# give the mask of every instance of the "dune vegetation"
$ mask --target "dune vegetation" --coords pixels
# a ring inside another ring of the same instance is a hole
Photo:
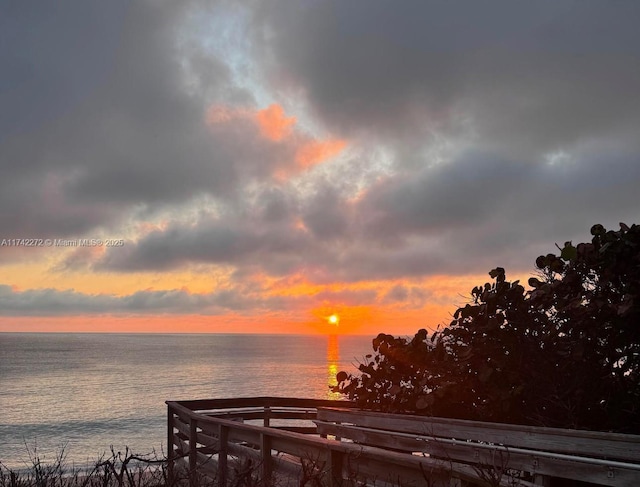
[[[373,354],[367,355],[356,374],[339,372],[335,389],[364,408],[475,420],[632,433],[640,434],[640,226],[622,224],[616,232],[595,224],[591,229],[592,241],[575,245],[571,241],[557,247],[558,252],[536,258],[537,275],[528,280],[528,290],[518,281],[508,282],[504,268],[498,267],[489,272],[492,281],[472,288],[470,303],[456,310],[450,324],[430,335],[423,328],[412,339],[380,334],[373,340]]]

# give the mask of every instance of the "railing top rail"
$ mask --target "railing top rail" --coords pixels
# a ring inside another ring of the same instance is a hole
[[[640,446],[640,435],[621,433],[583,430],[511,424],[507,423],[485,422],[478,421],[428,416],[423,416],[388,413],[351,408],[345,408],[340,405],[334,406],[322,406],[318,408],[321,410],[343,412],[349,415],[355,414],[359,416],[363,416],[385,418],[400,418],[419,423],[430,423],[434,424],[468,426],[473,427],[478,429],[487,428],[498,430],[511,431],[541,434],[551,434],[555,436],[561,436],[578,437],[598,439],[617,439],[621,441],[638,443]]]
[[[615,433],[562,429],[495,423],[489,423],[455,419],[392,414],[341,408],[321,408],[318,409],[318,420],[350,423],[358,426],[375,428],[392,432],[412,433],[436,437],[451,438],[494,443],[515,447],[553,452],[576,454],[586,456],[604,457],[640,463],[640,436]]]
[[[255,407],[287,407],[308,408],[331,407],[347,408],[356,407],[351,402],[340,400],[332,400],[279,397],[262,396],[258,397],[224,398],[216,399],[182,400],[172,400],[166,401],[166,405],[179,404],[193,411]]]

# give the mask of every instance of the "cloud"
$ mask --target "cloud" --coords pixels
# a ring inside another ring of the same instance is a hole
[[[138,272],[143,271],[171,271],[190,264],[205,263],[237,266],[262,266],[277,274],[285,273],[301,263],[300,249],[315,246],[306,230],[296,225],[298,200],[293,193],[284,191],[276,185],[262,189],[252,195],[245,193],[242,205],[221,207],[219,214],[204,212],[194,219],[183,220],[176,218],[150,230],[134,241],[128,241],[123,247],[110,249],[93,259],[90,264],[96,271]]]
[[[8,37],[0,54],[9,77],[3,77],[5,102],[2,120],[12,123],[3,130],[0,164],[3,174],[0,204],[15,211],[0,214],[0,226],[13,234],[37,232],[39,237],[81,234],[104,225],[116,225],[138,205],[178,205],[201,193],[229,194],[243,178],[253,176],[257,166],[250,161],[265,156],[245,150],[233,155],[240,148],[249,146],[246,132],[212,134],[203,121],[206,107],[216,99],[252,101],[250,96],[234,84],[229,65],[194,42],[181,42],[176,33],[188,25],[192,5],[185,1],[180,6],[144,1],[133,4],[110,2],[95,9],[80,1],[54,14],[22,4],[12,7],[12,15],[3,16],[2,32]]]
[[[293,126],[296,122],[295,117],[288,117],[286,116],[282,107],[276,104],[273,104],[268,107],[256,113],[256,119],[259,126],[261,134],[265,137],[276,142],[281,140],[290,133]]]
[[[240,142],[231,148],[230,157],[248,164],[254,164],[264,168],[262,172],[254,171],[253,176],[266,177],[271,176],[280,181],[284,181],[316,165],[332,159],[339,155],[348,144],[345,140],[331,138],[317,139],[301,131],[296,128],[296,118],[287,116],[280,104],[272,104],[265,109],[255,110],[218,105],[211,105],[207,111],[206,120],[213,134],[226,141],[235,139]]]
[[[403,301],[408,298],[409,293],[406,287],[401,285],[396,285],[391,289],[387,292],[384,299],[387,301],[394,302]]]
[[[286,1],[261,7],[255,16],[256,44],[261,51],[264,66],[276,83],[285,84],[293,92],[302,91],[313,113],[330,126],[349,137],[368,132],[395,145],[438,133],[448,137],[469,131],[480,137],[478,141],[528,158],[638,123],[639,83],[640,69],[636,61],[640,39],[633,20],[640,12],[640,6],[630,3],[611,5],[570,1],[533,3],[518,5],[501,2],[449,4],[438,2],[411,2],[400,9],[392,8],[384,1],[343,3],[333,2],[307,3],[292,8]]]
[[[250,204],[247,198],[240,210],[185,223],[175,222],[147,234],[124,248],[112,248],[94,263],[95,269],[125,272],[169,270],[196,263],[211,263],[236,267],[239,276],[261,272],[275,276],[302,272],[318,282],[392,279],[448,273],[453,274],[482,273],[500,265],[516,272],[532,270],[536,255],[554,250],[554,243],[587,240],[589,227],[597,220],[612,228],[620,221],[633,221],[637,208],[633,187],[640,173],[633,157],[613,158],[591,152],[577,155],[580,163],[536,166],[474,153],[452,163],[427,167],[412,175],[395,174],[372,185],[356,200],[327,181],[316,184],[314,192],[301,192],[274,186],[259,193]],[[573,216],[569,222],[547,216],[566,213]]]
[[[112,294],[88,294],[73,290],[41,289],[19,290],[6,285],[0,285],[0,316],[13,316],[117,315],[124,316],[134,314],[150,315],[183,314],[219,315],[231,312],[247,315],[254,315],[263,312],[285,311],[303,315],[313,309],[332,303],[338,303],[345,307],[376,303],[377,299],[377,291],[370,289],[326,289],[306,295],[278,295],[270,294],[268,289],[259,287],[254,289],[250,286],[240,285],[207,293],[195,294],[184,289],[164,290],[142,290],[131,294],[120,296]]]
[[[336,156],[342,152],[347,145],[347,141],[336,139],[328,139],[330,140],[318,141],[311,141],[299,147],[296,153],[295,160],[297,164],[303,168],[307,168],[314,165]]]
[[[567,240],[585,241],[592,223],[615,228],[620,220],[633,223],[640,211],[636,189],[640,181],[640,35],[636,25],[640,4],[628,2],[613,5],[564,0],[514,4],[503,1],[447,3],[433,1],[409,2],[401,9],[382,1],[240,3],[142,2],[71,3],[57,11],[16,2],[0,20],[1,101],[0,134],[0,237],[23,238],[124,236],[125,247],[47,255],[48,270],[72,273],[172,273],[203,265],[229,268],[235,284],[300,276],[320,285],[483,273],[499,264],[512,272],[530,271],[536,256]],[[195,299],[190,293],[154,294],[146,291],[131,300],[78,293],[6,294],[24,307],[30,298],[51,308],[90,310],[90,301],[117,309],[224,309],[224,300],[241,309],[293,304],[262,295],[249,303],[234,291]],[[395,288],[353,298],[353,302],[420,303],[431,297],[403,282]],[[3,263],[37,254],[11,250],[0,255]]]
[[[432,297],[428,291],[419,287],[415,286],[408,287],[403,285],[398,284],[391,288],[383,297],[382,302],[392,304],[401,304],[406,308],[414,308],[419,309],[423,307]]]
[[[145,290],[122,296],[106,294],[88,294],[71,290],[46,289],[17,291],[6,285],[0,285],[0,307],[2,316],[44,316],[96,314],[186,314],[190,313],[211,314],[220,314],[230,311],[244,311],[264,308],[266,303],[259,296],[244,297],[239,290],[222,290],[206,294],[193,294],[185,290]]]

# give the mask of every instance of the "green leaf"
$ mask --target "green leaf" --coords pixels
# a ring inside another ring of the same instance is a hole
[[[492,269],[489,273],[490,277],[494,279],[497,279],[498,282],[503,282],[505,278],[505,269],[501,267],[496,267],[498,268]]]
[[[536,288],[542,286],[543,284],[540,280],[534,277],[530,277],[528,281],[529,286]]]
[[[576,259],[577,257],[577,248],[572,245],[571,241],[567,242],[566,242],[564,247],[561,251],[561,259],[565,261],[572,261]]]

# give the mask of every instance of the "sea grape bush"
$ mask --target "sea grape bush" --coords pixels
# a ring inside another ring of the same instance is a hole
[[[334,389],[363,407],[379,410],[479,420],[640,433],[640,226],[621,224],[618,231],[607,230],[601,225],[593,225],[591,242],[576,244],[566,242],[557,255],[552,253],[536,258],[537,276],[529,278],[527,291],[518,281],[508,282],[504,268],[497,267],[489,273],[492,282],[472,288],[470,303],[456,311],[450,325],[429,335],[422,328],[411,339],[380,334],[373,341],[374,354],[365,356],[357,374],[339,373]]]

